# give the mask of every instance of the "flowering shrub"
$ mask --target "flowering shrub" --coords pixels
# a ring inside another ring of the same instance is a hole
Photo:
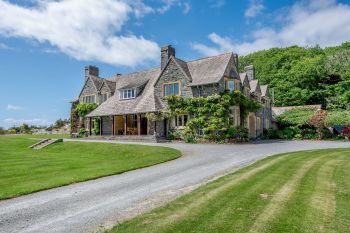
[[[350,137],[350,124],[348,124],[342,131],[342,135],[347,138],[349,139]]]

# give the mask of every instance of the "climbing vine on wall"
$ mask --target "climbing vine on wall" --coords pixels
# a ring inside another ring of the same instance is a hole
[[[95,103],[79,103],[77,106],[77,112],[79,116],[83,117],[85,116],[96,108],[97,108],[98,105]]]
[[[198,137],[203,134],[206,139],[218,141],[232,137],[244,130],[242,126],[240,129],[235,128],[230,120],[230,106],[240,106],[240,111],[241,119],[243,119],[247,116],[249,112],[256,112],[261,106],[258,102],[245,96],[239,91],[233,92],[226,92],[205,97],[184,98],[180,96],[171,96],[167,97],[168,110],[166,114],[173,116],[186,113],[194,116],[188,121],[183,133],[190,137]]]

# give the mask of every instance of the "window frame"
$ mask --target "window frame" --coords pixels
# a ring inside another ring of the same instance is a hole
[[[165,97],[172,95],[180,96],[181,94],[181,81],[175,81],[173,82],[166,82],[162,84],[162,96]],[[175,93],[175,90],[177,90],[177,93]]]
[[[85,103],[96,103],[96,95],[94,94],[92,95],[84,95],[82,98],[82,102]]]
[[[121,100],[127,100],[136,98],[137,95],[136,88],[131,88],[127,89],[124,89],[120,90],[120,96],[119,96]]]
[[[236,89],[236,83],[234,79],[226,79],[225,82],[225,89],[231,92],[235,91]],[[233,90],[230,90],[229,87],[229,83],[233,83]]]

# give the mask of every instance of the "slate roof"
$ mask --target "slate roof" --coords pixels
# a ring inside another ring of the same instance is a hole
[[[89,77],[93,82],[97,90],[99,90],[103,83],[103,79],[100,78],[96,76],[89,76]]]
[[[211,57],[209,57],[193,61],[187,62],[188,69],[191,75],[192,81],[191,86],[194,86],[207,84],[216,83],[220,81],[224,74],[229,61],[233,54],[231,53],[227,53]]]
[[[111,97],[88,115],[86,117],[117,115],[140,113],[153,112],[158,111],[164,108],[162,101],[155,96],[154,90],[154,86],[158,79],[161,72],[161,68],[156,68],[154,69],[122,75],[116,75],[106,79],[110,83],[115,83],[115,87],[114,90],[118,90],[126,88],[137,87],[145,85],[143,90],[135,99],[125,100],[120,100],[117,92]],[[232,56],[232,52],[187,62],[174,57],[175,61],[180,67],[192,82],[189,84],[192,86],[202,85],[216,83],[223,77],[228,64]],[[94,78],[93,81],[100,85],[102,78]]]
[[[97,108],[89,114],[88,113],[87,117],[99,116],[118,115],[138,113],[154,112],[159,110],[163,108],[160,102],[154,95],[154,90],[153,86],[158,77],[160,73],[160,68],[155,68],[157,69],[153,69],[140,72],[137,72],[125,75],[116,76],[114,77],[116,90],[122,89],[128,86],[132,87],[136,87],[146,83],[146,84],[143,90],[135,99],[125,100],[121,100],[118,93],[116,93],[111,97],[109,98]]]

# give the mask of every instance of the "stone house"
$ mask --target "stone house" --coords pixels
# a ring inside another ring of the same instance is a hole
[[[238,55],[231,52],[187,62],[176,57],[175,50],[171,45],[161,48],[161,67],[123,75],[117,74],[111,77],[103,78],[99,77],[99,69],[94,66],[86,66],[85,71],[85,83],[79,95],[79,103],[89,103],[94,102],[98,104],[97,108],[85,117],[85,126],[91,136],[93,118],[100,118],[100,130],[101,136],[109,136],[115,138],[142,139],[140,138],[155,139],[167,137],[170,130],[183,127],[191,116],[185,114],[175,118],[152,122],[146,118],[146,113],[159,112],[166,108],[165,97],[169,95],[177,95],[189,97],[207,96],[227,90],[233,91],[238,90],[244,93],[247,97],[257,99],[263,106],[256,112],[250,112],[246,119],[240,119],[240,111],[238,106],[231,106],[231,115],[233,124],[238,126],[242,123],[248,128],[250,137],[254,138],[261,134],[264,129],[270,128],[272,117],[268,86],[259,84],[255,77],[254,66],[247,66],[244,73],[238,73]]]

